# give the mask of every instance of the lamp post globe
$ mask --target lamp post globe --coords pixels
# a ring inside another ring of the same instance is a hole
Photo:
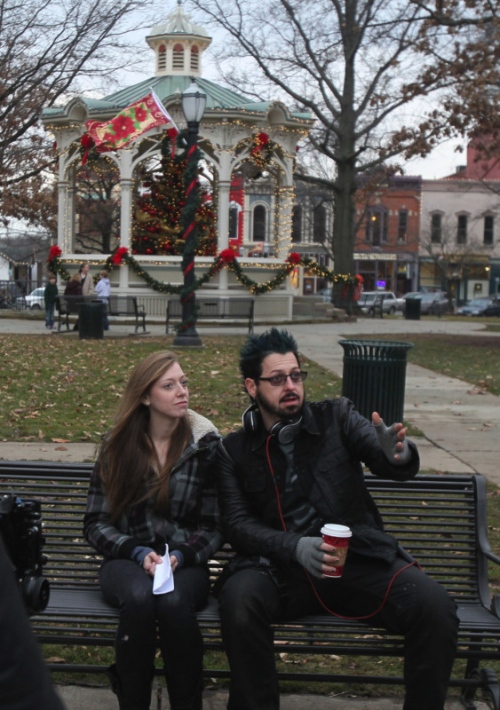
[[[207,99],[206,93],[192,80],[190,86],[182,93],[182,107],[187,125],[187,154],[188,158],[187,175],[196,174],[196,178],[188,186],[186,183],[186,207],[190,208],[187,214],[193,214],[193,222],[189,225],[184,224],[185,240],[182,264],[184,279],[181,297],[182,307],[182,323],[173,342],[174,347],[202,347],[202,342],[196,330],[195,322],[196,306],[196,296],[193,287],[195,281],[194,254],[198,236],[193,212],[197,203],[199,191],[199,184],[197,174],[197,145],[199,130],[199,126],[205,110]]]

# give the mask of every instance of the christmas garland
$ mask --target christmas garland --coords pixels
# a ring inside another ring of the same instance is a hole
[[[196,291],[210,280],[224,267],[229,268],[235,274],[238,281],[254,295],[259,295],[270,292],[280,286],[286,278],[296,267],[301,266],[330,283],[358,287],[363,283],[362,275],[338,274],[309,258],[302,256],[296,252],[291,252],[282,267],[276,271],[272,279],[266,282],[257,282],[247,276],[235,255],[233,249],[225,249],[216,256],[206,272],[193,283],[192,290]],[[153,278],[128,251],[127,247],[118,247],[105,261],[103,268],[110,272],[122,263],[126,263],[152,290],[160,293],[181,295],[184,285],[172,285],[161,282]],[[48,265],[49,271],[57,273],[65,280],[69,280],[70,276],[62,263],[61,257],[62,253],[58,246],[53,246],[49,252]]]

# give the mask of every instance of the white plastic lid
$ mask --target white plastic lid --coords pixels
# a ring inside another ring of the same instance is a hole
[[[325,524],[321,530],[321,534],[333,537],[348,538],[352,536],[352,533],[349,527],[339,524]]]

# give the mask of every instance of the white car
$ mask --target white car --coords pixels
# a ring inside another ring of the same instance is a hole
[[[385,291],[367,291],[362,293],[358,302],[358,306],[361,310],[362,313],[373,315],[375,304],[382,302],[382,313],[393,315],[398,311],[403,311],[404,309],[405,302],[403,298],[398,298],[393,292]]]
[[[44,308],[44,295],[45,287],[40,287],[33,290],[28,296],[24,297],[18,297],[16,300],[16,305],[18,309],[27,308],[34,310],[40,310]]]

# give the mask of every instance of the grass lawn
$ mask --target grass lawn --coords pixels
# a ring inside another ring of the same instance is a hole
[[[500,336],[464,336],[440,334],[406,334],[402,333],[395,336],[379,335],[376,339],[412,342],[415,346],[408,351],[408,361],[446,375],[467,381],[495,395],[500,395]]]
[[[150,352],[172,347],[172,338],[77,340],[31,336],[7,335],[0,338],[0,357],[3,364],[0,379],[3,406],[0,412],[0,441],[79,441],[98,442],[102,434],[111,426],[117,401],[134,366]],[[240,425],[242,412],[249,404],[248,396],[244,393],[239,375],[237,354],[244,337],[223,337],[205,338],[203,350],[188,349],[179,354],[182,366],[190,381],[190,407],[214,421],[223,435]],[[315,400],[340,395],[341,381],[332,373],[306,360],[303,367],[309,371],[308,395]]]

